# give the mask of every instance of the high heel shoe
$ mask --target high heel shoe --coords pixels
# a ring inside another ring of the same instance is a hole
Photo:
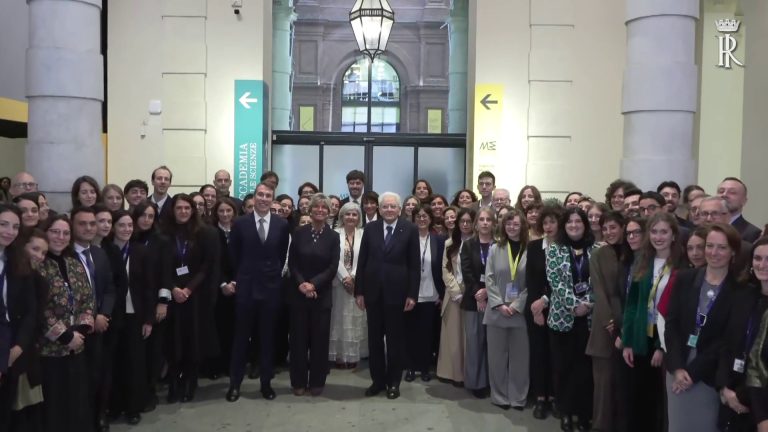
[[[563,415],[560,422],[561,426],[561,430],[565,432],[572,432],[573,430],[573,421],[571,416],[569,415]]]

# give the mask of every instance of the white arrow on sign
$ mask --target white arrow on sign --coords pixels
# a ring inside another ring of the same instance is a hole
[[[239,99],[239,101],[245,109],[249,109],[252,107],[248,104],[250,103],[257,103],[259,99],[255,98],[250,98],[251,93],[249,92],[245,92]]]

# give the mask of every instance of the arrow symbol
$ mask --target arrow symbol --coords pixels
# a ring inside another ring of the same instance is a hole
[[[244,108],[249,109],[252,107],[248,104],[251,103],[257,103],[259,99],[255,98],[250,98],[251,92],[245,92],[239,99],[239,101]]]
[[[491,110],[492,109],[488,106],[491,104],[498,104],[498,100],[488,100],[491,96],[491,94],[487,94],[482,98],[481,103],[487,110]]]

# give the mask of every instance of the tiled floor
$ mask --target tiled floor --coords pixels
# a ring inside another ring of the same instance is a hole
[[[213,382],[202,378],[194,403],[161,405],[153,413],[145,414],[139,426],[130,427],[121,420],[111,426],[113,432],[187,431],[192,432],[230,431],[235,432],[298,432],[311,431],[334,432],[352,431],[371,432],[423,431],[427,432],[476,431],[532,432],[559,431],[559,422],[552,418],[542,421],[534,419],[530,409],[521,412],[513,410],[504,411],[492,405],[489,399],[478,400],[465,390],[433,380],[426,384],[419,380],[401,385],[401,397],[391,402],[382,395],[368,399],[363,396],[365,388],[370,384],[368,370],[347,371],[334,369],[329,377],[324,394],[316,399],[310,396],[296,397],[291,394],[287,371],[280,372],[272,383],[278,395],[274,401],[266,401],[261,398],[258,381],[245,380],[240,400],[231,404],[223,400],[229,384],[226,377]]]

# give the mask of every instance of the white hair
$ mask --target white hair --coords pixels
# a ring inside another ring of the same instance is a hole
[[[699,205],[700,206],[706,202],[716,202],[720,204],[722,209],[723,214],[724,213],[728,213],[729,212],[727,204],[727,201],[719,196],[710,196],[702,199]]]
[[[398,207],[401,207],[401,203],[402,204],[400,195],[394,192],[383,192],[379,197],[379,206],[381,206],[385,198],[394,198],[396,202]]]
[[[356,202],[349,201],[342,206],[338,213],[338,219],[343,220],[344,215],[350,212],[355,212],[358,216],[358,222],[357,226],[358,228],[362,227],[362,212],[360,207]]]

